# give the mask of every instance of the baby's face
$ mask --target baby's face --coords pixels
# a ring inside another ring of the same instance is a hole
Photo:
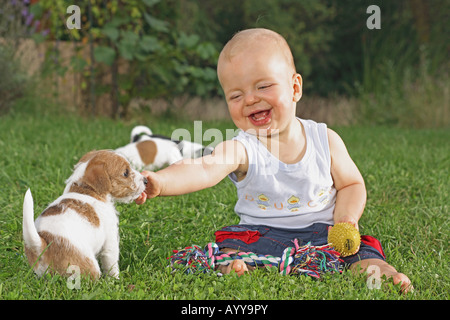
[[[283,54],[273,49],[265,48],[261,44],[257,46],[243,50],[230,58],[224,58],[219,61],[218,73],[219,79],[223,88],[231,117],[237,127],[245,131],[268,135],[273,134],[276,130],[283,131],[295,118],[295,110],[296,102],[301,98],[301,78],[288,64]]]

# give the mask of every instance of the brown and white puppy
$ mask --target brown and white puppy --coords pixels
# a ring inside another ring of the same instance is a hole
[[[131,166],[137,170],[146,170],[155,171],[183,159],[182,155],[176,143],[169,139],[153,136],[151,130],[143,126],[138,126],[132,130],[131,139],[130,143],[115,150],[118,153],[124,156],[130,162]],[[144,131],[140,131],[143,127]]]
[[[131,132],[130,143],[115,150],[125,156],[133,167],[138,170],[148,170],[153,171],[161,169],[165,166],[170,165],[182,159],[193,158],[198,158],[212,153],[213,148],[204,146],[198,143],[192,142],[185,140],[175,140],[169,137],[162,135],[154,134],[150,128],[141,125],[133,128]]]
[[[37,275],[40,276],[47,272],[65,275],[68,266],[78,266],[82,274],[90,275],[94,279],[100,277],[101,273],[96,257],[100,257],[103,271],[114,277],[119,278],[119,250],[118,213],[115,208],[114,203],[118,201],[128,203],[140,196],[145,189],[146,179],[138,172],[131,168],[129,162],[123,157],[110,150],[91,151],[83,156],[76,165],[72,174],[66,181],[66,185],[63,195],[47,207],[34,222],[33,201],[30,189],[26,192],[23,210],[23,234],[27,259]]]

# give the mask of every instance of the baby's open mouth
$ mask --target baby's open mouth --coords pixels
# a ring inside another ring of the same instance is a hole
[[[256,112],[250,115],[249,117],[251,121],[254,125],[258,125],[258,126],[267,124],[271,119],[271,109],[267,110],[264,110]]]
[[[252,117],[255,121],[259,121],[265,118],[269,115],[270,111],[271,110],[267,110],[259,112],[258,112],[252,115]]]

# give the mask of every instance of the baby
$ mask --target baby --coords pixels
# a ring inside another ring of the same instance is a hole
[[[239,225],[228,226],[216,232],[216,242],[222,252],[248,251],[280,257],[284,249],[296,241],[302,244],[323,245],[327,243],[328,227],[340,222],[348,222],[356,227],[365,207],[366,191],[362,176],[349,155],[341,138],[324,124],[296,118],[296,105],[302,96],[302,77],[296,71],[292,54],[286,40],[275,32],[265,29],[249,29],[237,33],[224,47],[219,57],[217,70],[232,120],[241,131],[236,137],[218,144],[213,153],[202,158],[182,160],[158,172],[142,172],[148,180],[145,194],[135,201],[141,205],[148,198],[186,194],[213,186],[228,176],[236,186],[238,197],[235,209],[240,218]],[[366,237],[357,254],[342,259],[352,269],[366,270],[370,266],[376,266],[382,275],[393,278],[394,284],[400,283],[403,291],[408,291],[410,284],[409,278],[387,263],[379,241],[372,237]],[[237,260],[223,272],[229,272],[232,267],[239,275],[248,270],[248,266]]]

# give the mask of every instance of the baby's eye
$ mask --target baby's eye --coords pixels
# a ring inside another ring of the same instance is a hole
[[[262,90],[260,89],[265,89],[271,87],[271,84],[266,84],[268,85],[262,85],[257,88],[259,89]]]
[[[230,100],[236,100],[242,95],[234,95],[230,97]]]

